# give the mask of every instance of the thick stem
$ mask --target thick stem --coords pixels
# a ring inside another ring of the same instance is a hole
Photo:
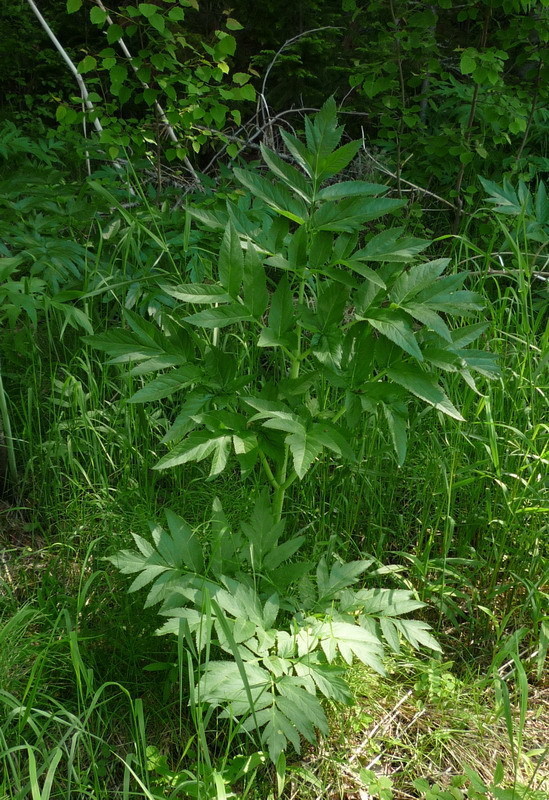
[[[259,453],[262,466],[269,481],[275,490],[275,492],[280,490],[280,483],[275,477],[269,464],[264,454],[260,449]]]
[[[274,517],[277,522],[282,518],[282,514],[286,491],[297,478],[298,477],[296,472],[292,470],[291,474],[279,488],[274,492],[273,499],[273,511]]]

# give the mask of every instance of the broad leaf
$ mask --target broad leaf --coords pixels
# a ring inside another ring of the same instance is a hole
[[[324,446],[317,437],[314,432],[304,429],[290,435],[285,440],[289,447],[292,454],[293,460],[294,468],[299,478],[302,479],[314,461],[322,451]]]
[[[337,200],[349,197],[359,197],[375,196],[384,194],[388,191],[389,187],[385,185],[368,183],[365,181],[344,181],[327,186],[321,189],[317,194],[317,201],[333,200]]]
[[[401,304],[417,295],[426,288],[434,285],[437,279],[448,265],[450,260],[445,259],[439,259],[412,267],[407,271],[403,272],[393,285],[390,292],[391,298],[395,303]]]
[[[204,303],[208,304],[232,302],[233,298],[223,287],[216,284],[182,284],[174,286],[163,284],[160,287],[165,293],[181,301],[200,304]]]
[[[423,361],[423,356],[418,344],[412,327],[406,316],[400,311],[387,308],[382,308],[370,313],[366,318],[373,327],[403,350],[413,356],[419,361]]]
[[[237,298],[239,293],[243,277],[244,264],[243,259],[243,253],[239,237],[233,225],[229,222],[225,229],[219,253],[218,268],[220,282],[225,289],[228,295],[232,298]]]
[[[193,461],[200,461],[206,458],[215,451],[219,439],[231,439],[225,434],[218,434],[216,435],[209,431],[194,431],[162,458],[158,462],[153,468],[157,470],[166,469],[175,466]]]
[[[430,245],[430,241],[411,237],[401,238],[404,231],[403,227],[386,229],[369,240],[365,247],[355,253],[353,257],[357,260],[365,260],[395,262],[403,262],[410,261],[420,252]]]
[[[425,373],[419,367],[415,368],[409,365],[403,364],[398,364],[388,369],[387,373],[391,380],[402,386],[410,392],[447,415],[459,421],[464,421],[464,419],[458,410],[454,406],[440,387],[433,378]]]
[[[182,389],[198,381],[202,374],[202,370],[198,367],[193,365],[186,365],[166,374],[157,377],[129,398],[128,402],[133,403],[139,403],[150,402],[165,398]]]
[[[307,217],[307,208],[302,200],[294,197],[287,188],[278,184],[274,184],[269,180],[249,171],[245,171],[236,167],[234,173],[236,177],[250,192],[264,201],[279,213],[295,222],[302,225]]]
[[[251,321],[252,316],[246,307],[239,304],[234,303],[230,305],[226,305],[201,311],[185,318],[186,322],[197,327],[208,328],[219,328],[245,321]]]
[[[389,198],[357,198],[351,197],[337,202],[326,202],[314,213],[311,219],[311,226],[317,230],[340,231],[353,232],[362,228],[365,222],[370,221],[405,205],[405,201]]]
[[[273,152],[265,147],[264,145],[260,145],[263,158],[266,163],[274,174],[281,179],[302,198],[308,204],[312,202],[312,186],[300,172]]]

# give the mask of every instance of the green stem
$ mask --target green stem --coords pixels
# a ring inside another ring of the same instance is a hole
[[[280,491],[280,484],[275,477],[269,464],[264,453],[260,450],[259,452],[261,463],[269,481],[275,490],[275,492]]]
[[[1,423],[4,435],[5,445],[7,452],[8,464],[14,484],[17,480],[18,476],[13,441],[10,418],[7,404],[6,395],[3,384],[0,363],[0,407]]]
[[[296,473],[292,472],[289,477],[287,476],[289,455],[289,447],[285,444],[285,449],[284,458],[277,475],[275,482],[271,481],[275,487],[273,499],[273,512],[276,520],[279,521],[282,517],[282,513],[286,490],[297,477]],[[301,327],[298,322],[297,327],[297,342],[296,347],[290,355],[292,361],[289,375],[290,379],[297,379],[299,375],[302,358],[301,348],[302,338],[302,332]],[[298,301],[300,305],[303,303],[305,292],[305,279],[303,276],[300,281],[298,296]]]
[[[292,379],[296,379],[299,375],[301,360],[301,346],[302,332],[301,325],[297,322],[297,342],[296,347],[292,355],[292,364],[289,377]],[[305,292],[305,280],[303,277],[300,281],[298,297],[299,306],[303,304]]]
[[[298,477],[296,472],[292,470],[291,474],[286,479],[275,492],[273,498],[273,511],[274,517],[277,522],[281,520],[286,491],[297,478]]]

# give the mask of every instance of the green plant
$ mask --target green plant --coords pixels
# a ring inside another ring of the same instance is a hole
[[[284,141],[299,170],[265,147],[261,151],[274,179],[236,168],[235,176],[254,200],[227,204],[226,210],[188,209],[203,224],[223,232],[217,271],[209,282],[178,285],[162,284],[162,290],[182,304],[162,315],[159,328],[130,312],[124,315],[131,330],[119,329],[87,340],[112,356],[111,363],[135,362],[134,376],[173,368],[150,381],[129,400],[134,403],[152,402],[185,390],[185,401],[163,442],[175,445],[155,466],[159,470],[211,457],[210,479],[226,469],[230,452],[234,451],[244,476],[251,475],[258,465],[273,491],[275,516],[280,519],[287,490],[297,479],[301,480],[325,452],[351,463],[360,463],[373,421],[384,415],[399,464],[405,461],[409,402],[414,396],[457,421],[463,418],[437,381],[434,372],[459,373],[476,392],[473,371],[491,378],[497,370],[490,354],[466,348],[486,330],[483,322],[453,329],[449,319],[471,315],[482,307],[480,296],[463,288],[467,273],[443,274],[450,261],[442,257],[425,263],[413,263],[430,242],[406,236],[402,227],[388,228],[372,236],[363,229],[365,223],[403,207],[404,201],[383,196],[388,187],[356,181],[332,182],[357,153],[360,142],[342,144],[333,99],[313,119],[306,122],[306,145],[290,134],[283,134]]]
[[[157,160],[162,151],[168,161],[185,160],[189,167],[187,156],[199,151],[212,138],[222,137],[222,131],[230,122],[240,124],[240,103],[255,100],[255,91],[250,83],[250,73],[230,71],[229,63],[236,50],[235,32],[244,27],[225,11],[223,22],[211,37],[199,37],[189,29],[186,18],[190,10],[199,11],[198,0],[158,0],[154,3],[125,4],[114,10],[107,9],[101,0],[88,4],[90,21],[106,34],[107,47],[87,53],[77,66],[78,73],[86,75],[87,84],[93,89],[86,97],[88,108],[84,116],[100,121],[100,141],[106,145],[110,158],[116,158],[122,148],[130,148],[133,152],[152,154]],[[58,105],[56,116],[62,127],[80,122],[84,114],[73,102]],[[67,0],[67,12],[80,12],[84,0]],[[229,152],[235,154],[237,145],[228,144]],[[129,118],[123,107],[130,107]],[[169,140],[169,146],[164,146],[163,138]],[[127,45],[136,51],[132,55]]]
[[[257,500],[252,517],[237,531],[229,527],[218,501],[215,501],[208,547],[202,546],[197,535],[181,517],[167,510],[168,531],[151,524],[153,544],[134,534],[138,551],[124,551],[109,558],[124,574],[136,574],[130,593],[151,584],[145,607],[160,603],[160,614],[168,618],[158,633],[183,637],[198,673],[192,703],[222,708],[222,716],[238,723],[238,731],[249,734],[276,764],[289,743],[300,752],[300,736],[313,743],[317,729],[327,734],[327,720],[318,696],[349,704],[352,697],[340,664],[352,665],[354,658],[383,674],[383,642],[398,653],[402,636],[412,647],[439,648],[426,623],[402,616],[423,606],[408,590],[353,588],[371,566],[371,560],[329,563],[323,556],[317,564],[314,578],[310,575],[313,565],[308,561],[289,561],[304,543],[304,536],[281,540],[285,524],[273,516],[266,493]]]

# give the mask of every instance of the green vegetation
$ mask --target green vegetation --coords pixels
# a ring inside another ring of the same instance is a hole
[[[0,9],[8,34],[0,45],[0,541],[0,800],[214,799],[543,800],[549,791],[547,654],[549,647],[549,309],[546,80],[549,25],[546,4],[491,0],[472,2],[313,2],[258,12],[254,4],[159,0],[142,4],[14,0]]]

